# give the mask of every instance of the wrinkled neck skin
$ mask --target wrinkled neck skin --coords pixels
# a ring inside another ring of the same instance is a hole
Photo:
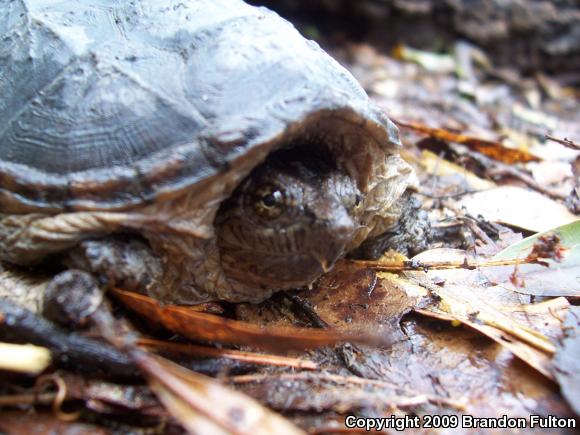
[[[355,181],[340,171],[330,162],[318,157],[300,160],[292,152],[281,152],[252,173],[221,206],[216,218],[216,233],[222,268],[228,280],[235,286],[253,287],[263,291],[295,288],[307,285],[333,266],[337,259],[344,255],[359,224],[357,216],[362,198]]]

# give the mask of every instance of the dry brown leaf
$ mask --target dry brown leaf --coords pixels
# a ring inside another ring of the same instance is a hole
[[[397,125],[401,127],[410,129],[427,135],[430,137],[448,142],[453,142],[465,145],[469,148],[496,160],[509,164],[516,163],[522,163],[539,160],[538,158],[527,151],[509,148],[505,146],[500,142],[487,140],[463,134],[459,134],[440,128],[432,128],[417,122],[394,120]]]
[[[201,435],[209,433],[219,435],[264,435],[274,433],[284,435],[303,435],[304,432],[282,417],[272,412],[244,394],[231,390],[212,379],[186,369],[160,357],[155,357],[144,352],[132,351],[132,357],[147,377],[150,386],[167,408],[190,434]]]
[[[185,337],[192,339],[232,344],[242,344],[264,349],[282,350],[295,349],[302,349],[329,345],[347,341],[374,343],[380,342],[382,338],[369,334],[347,335],[337,331],[321,329],[282,327],[274,327],[265,329],[253,324],[233,320],[206,313],[195,311],[184,306],[164,305],[151,298],[135,293],[115,289],[111,292],[124,304],[149,320]]]

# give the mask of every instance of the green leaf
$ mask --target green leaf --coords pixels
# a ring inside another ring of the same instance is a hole
[[[512,245],[495,255],[493,259],[504,259],[525,258],[531,251],[533,246],[541,236],[551,233],[559,234],[561,246],[566,249],[564,261],[546,260],[550,267],[533,264],[520,265],[517,269],[518,277],[523,278],[524,286],[517,286],[508,281],[500,284],[520,293],[541,296],[563,296],[580,297],[580,220],[546,231],[536,234]],[[498,276],[488,276],[493,280]],[[496,275],[490,269],[490,275]]]

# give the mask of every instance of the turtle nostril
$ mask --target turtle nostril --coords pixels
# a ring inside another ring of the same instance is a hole
[[[350,238],[354,232],[355,226],[353,220],[348,215],[344,215],[335,220],[331,225],[334,233],[342,239],[346,238],[350,239]]]
[[[354,232],[354,226],[351,224],[348,224],[344,225],[339,225],[335,227],[335,230],[336,234],[342,238],[349,238],[351,237],[353,232]]]

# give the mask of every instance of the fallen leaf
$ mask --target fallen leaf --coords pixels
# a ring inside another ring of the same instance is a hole
[[[457,203],[464,208],[473,216],[481,215],[486,220],[505,224],[536,232],[544,231],[576,221],[579,218],[574,215],[563,205],[539,193],[515,186],[503,186],[497,188],[466,195]]]
[[[541,185],[547,185],[556,183],[560,183],[573,176],[569,162],[541,161],[543,162],[533,162],[526,165],[526,168],[531,172],[534,179]]]
[[[551,357],[555,351],[554,345],[544,334],[530,327],[524,326],[510,317],[508,313],[503,312],[485,302],[482,298],[486,289],[455,285],[438,286],[431,283],[427,277],[419,275],[416,271],[407,274],[412,277],[419,283],[438,296],[438,303],[426,307],[418,311],[422,313],[429,311],[440,318],[460,322],[481,332],[507,348],[525,362],[548,378],[553,379],[551,363]]]
[[[555,376],[560,386],[563,395],[566,399],[568,403],[574,410],[577,415],[580,415],[580,361],[579,357],[580,353],[580,307],[574,306],[570,308],[564,323],[564,338],[559,346],[554,360]]]
[[[184,306],[164,305],[151,298],[139,294],[115,289],[111,292],[124,304],[152,322],[161,325],[171,331],[191,339],[233,344],[243,344],[264,349],[284,350],[293,349],[302,349],[329,345],[347,341],[373,343],[380,343],[382,339],[378,336],[363,332],[355,334],[345,334],[338,331],[321,329],[286,327],[274,327],[266,329],[254,324],[229,319],[210,314],[192,310]]]
[[[494,267],[481,271],[489,279],[510,290],[525,294],[540,296],[557,296],[580,297],[580,220],[555,228],[529,237],[508,247],[493,257],[498,260],[524,258],[531,252],[533,246],[539,238],[552,233],[558,235],[561,247],[565,249],[562,262],[551,259],[544,260],[550,266],[548,267],[537,264],[526,264],[518,265],[515,271],[513,266],[502,266]],[[513,282],[509,278],[515,273],[518,279]],[[523,282],[523,285],[516,285]]]
[[[561,401],[554,395],[553,384],[548,377],[537,375],[537,370],[521,361],[530,360],[549,376],[550,355],[492,326],[486,332],[496,339],[468,327],[452,327],[415,315],[401,316],[411,308],[418,306],[424,307],[437,300],[425,288],[403,275],[368,270],[358,262],[341,262],[318,282],[313,289],[299,294],[307,303],[306,311],[313,312],[317,319],[341,330],[357,329],[359,324],[376,325],[377,330],[388,332],[392,338],[391,346],[382,348],[347,344],[313,351],[309,355],[325,369],[324,373],[303,373],[291,374],[274,368],[266,373],[230,377],[244,392],[293,417],[312,415],[316,420],[315,428],[335,417],[353,412],[373,415],[447,413],[466,407],[465,412],[476,416],[527,416],[532,412],[560,412]],[[280,322],[281,310],[287,320],[292,318],[282,301],[268,301],[258,305],[245,304],[244,315],[265,324]],[[523,306],[515,303],[521,295],[498,288],[511,302],[506,315],[517,317]],[[561,304],[541,307],[532,319],[543,322],[553,309],[560,313]],[[335,375],[344,373],[345,367],[355,376],[344,377]],[[525,328],[529,325],[524,319],[520,322]],[[558,331],[553,321],[550,328]],[[510,349],[508,339],[515,343]]]
[[[393,120],[398,126],[416,131],[446,142],[452,142],[462,144],[491,158],[508,164],[519,163],[524,163],[534,161],[539,161],[539,158],[526,151],[507,147],[500,142],[483,139],[463,134],[456,133],[440,128],[433,128],[417,122],[407,121]]]
[[[550,299],[537,303],[521,304],[505,304],[501,306],[502,311],[507,314],[519,323],[535,329],[550,339],[554,343],[561,339],[563,334],[562,319],[564,319],[571,305],[565,297],[559,297],[558,298]]]
[[[441,312],[430,308],[428,309],[415,309],[416,312],[442,320],[446,320],[452,322],[459,322],[478,331],[506,348],[523,361],[544,375],[548,379],[553,380],[551,359],[547,354],[519,340],[497,328],[489,325],[471,321],[467,316],[454,314],[455,313]]]
[[[314,310],[321,320],[339,330],[345,332],[352,332],[359,331],[367,325],[372,325],[377,334],[391,334],[394,330],[398,330],[398,324],[403,315],[408,312],[428,294],[423,288],[396,274],[384,272],[377,272],[354,262],[342,261],[336,265],[332,272],[325,275],[319,280],[315,289],[303,293],[303,297],[310,302]]]
[[[351,413],[360,410],[361,406],[372,407],[381,413],[390,414],[387,410],[413,408],[423,405],[430,404],[446,407],[457,410],[463,410],[465,405],[463,401],[422,393],[402,390],[399,386],[387,381],[368,379],[356,376],[348,376],[326,373],[293,373],[261,374],[232,376],[227,379],[238,388],[242,387],[245,392],[253,397],[265,399],[270,407],[281,410],[303,412],[313,411],[319,413],[323,411],[338,413]]]
[[[179,366],[166,359],[139,351],[132,351],[132,358],[146,375],[150,386],[170,412],[177,418],[190,434],[243,435],[275,434],[288,435],[303,435],[303,432],[287,420],[264,407],[246,395],[229,389],[212,379]]]

